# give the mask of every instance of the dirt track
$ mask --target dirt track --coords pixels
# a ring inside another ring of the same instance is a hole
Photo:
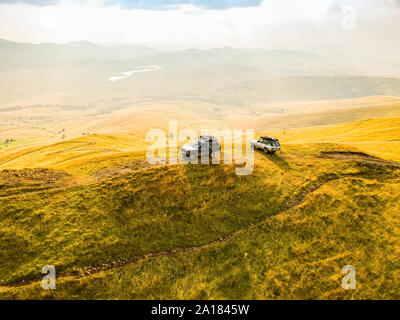
[[[390,161],[385,160],[360,152],[353,152],[331,151],[327,152],[321,152],[320,156],[326,158],[330,158],[344,160],[354,160],[361,164],[374,165],[379,167],[394,168],[400,168],[400,162]]]

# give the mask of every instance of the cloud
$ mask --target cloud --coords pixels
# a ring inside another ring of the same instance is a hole
[[[0,0],[0,4],[3,3],[23,3],[28,4],[41,6],[48,5],[53,5],[59,2],[57,1],[59,0]]]
[[[195,0],[178,5],[178,0],[163,1],[159,0],[132,0],[131,5],[135,2],[137,7],[128,7],[121,2],[127,0],[60,0],[54,5],[32,5],[32,1],[38,3],[54,2],[55,0],[30,1],[30,3],[6,3],[0,0],[0,38],[17,41],[34,42],[62,42],[86,40],[101,43],[124,43],[166,47],[174,49],[187,48],[205,48],[225,46],[241,47],[290,48],[304,47],[329,42],[343,42],[343,46],[356,43],[368,43],[376,47],[384,48],[397,42],[400,19],[400,11],[395,8],[382,5],[382,0],[265,0],[258,6],[241,6],[246,1],[220,0],[208,0]],[[343,30],[341,5],[352,3],[357,7],[357,29],[350,32]],[[140,3],[153,7],[140,8]]]
[[[391,7],[395,7],[400,8],[400,0],[382,0],[383,4],[386,6]]]

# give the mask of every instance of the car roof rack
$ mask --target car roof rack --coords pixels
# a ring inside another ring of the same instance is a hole
[[[207,136],[201,135],[203,136],[198,137],[203,140],[209,140],[207,139],[211,140],[216,139],[212,136]]]
[[[267,136],[261,136],[261,139],[272,141],[278,141],[279,139]]]

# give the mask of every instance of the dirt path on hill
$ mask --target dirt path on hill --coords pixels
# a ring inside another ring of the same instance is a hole
[[[380,167],[393,168],[400,168],[400,164],[399,162],[384,160],[380,158],[369,155],[362,152],[353,152],[333,151],[326,152],[321,152],[319,157],[336,159],[343,160],[352,160],[356,161],[361,164],[371,165]]]

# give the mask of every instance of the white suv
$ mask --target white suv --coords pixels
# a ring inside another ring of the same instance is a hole
[[[260,137],[260,139],[251,141],[251,146],[255,149],[260,149],[264,151],[266,153],[274,153],[281,150],[281,147],[278,139],[270,137],[264,136],[266,137]]]

